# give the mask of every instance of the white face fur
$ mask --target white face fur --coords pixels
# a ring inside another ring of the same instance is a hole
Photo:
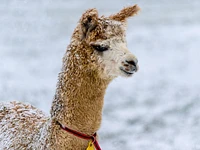
[[[138,64],[137,66],[138,61],[136,57],[128,50],[126,41],[125,36],[126,35],[120,35],[118,36],[112,36],[112,37],[105,40],[99,40],[92,43],[91,44],[96,50],[95,52],[98,56],[98,63],[102,69],[103,73],[103,77],[108,78],[106,77],[112,78],[116,78],[114,77],[121,76],[128,77],[133,75],[138,69]],[[124,27],[124,25],[118,23],[120,28],[125,32]],[[111,34],[108,32],[111,32],[110,28],[107,28],[108,31],[106,31],[107,34]],[[116,20],[114,23],[116,24]]]

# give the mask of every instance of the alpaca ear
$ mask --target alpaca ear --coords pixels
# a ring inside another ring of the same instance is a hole
[[[82,16],[80,20],[82,35],[82,40],[86,38],[87,38],[88,34],[93,30],[96,28],[98,21],[98,11],[95,9],[90,9],[86,11]]]
[[[137,12],[141,9],[136,5],[132,6],[126,7],[116,14],[110,16],[109,18],[117,21],[123,21],[121,22],[127,21],[125,20],[129,17],[131,17],[137,14]]]

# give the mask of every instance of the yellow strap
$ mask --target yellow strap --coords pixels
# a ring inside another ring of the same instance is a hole
[[[92,141],[90,141],[86,150],[95,150],[95,149],[94,145]]]

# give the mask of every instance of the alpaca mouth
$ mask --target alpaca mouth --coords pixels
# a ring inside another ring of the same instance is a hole
[[[135,69],[131,71],[124,70],[124,69],[120,67],[120,70],[124,73],[129,76],[133,75],[136,71]]]

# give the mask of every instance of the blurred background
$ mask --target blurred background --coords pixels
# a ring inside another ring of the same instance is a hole
[[[49,115],[49,111],[54,94],[57,80],[57,76],[61,68],[61,62],[72,33],[82,13],[89,8],[97,7],[100,15],[109,15],[117,12],[125,6],[137,4],[141,7],[142,11],[136,17],[129,19],[127,34],[128,48],[138,57],[140,69],[133,78],[118,78],[112,82],[107,91],[105,98],[105,102],[102,126],[99,133],[102,149],[109,150],[120,150],[124,149],[135,150],[200,150],[200,71],[199,67],[200,63],[200,54],[199,50],[200,38],[200,0],[178,0],[174,1],[158,0],[146,0],[142,1],[136,0],[116,0],[111,1],[103,0],[99,1],[87,0],[59,0],[55,1],[51,0],[0,0],[0,101],[7,101],[17,100],[29,103],[43,110]]]

